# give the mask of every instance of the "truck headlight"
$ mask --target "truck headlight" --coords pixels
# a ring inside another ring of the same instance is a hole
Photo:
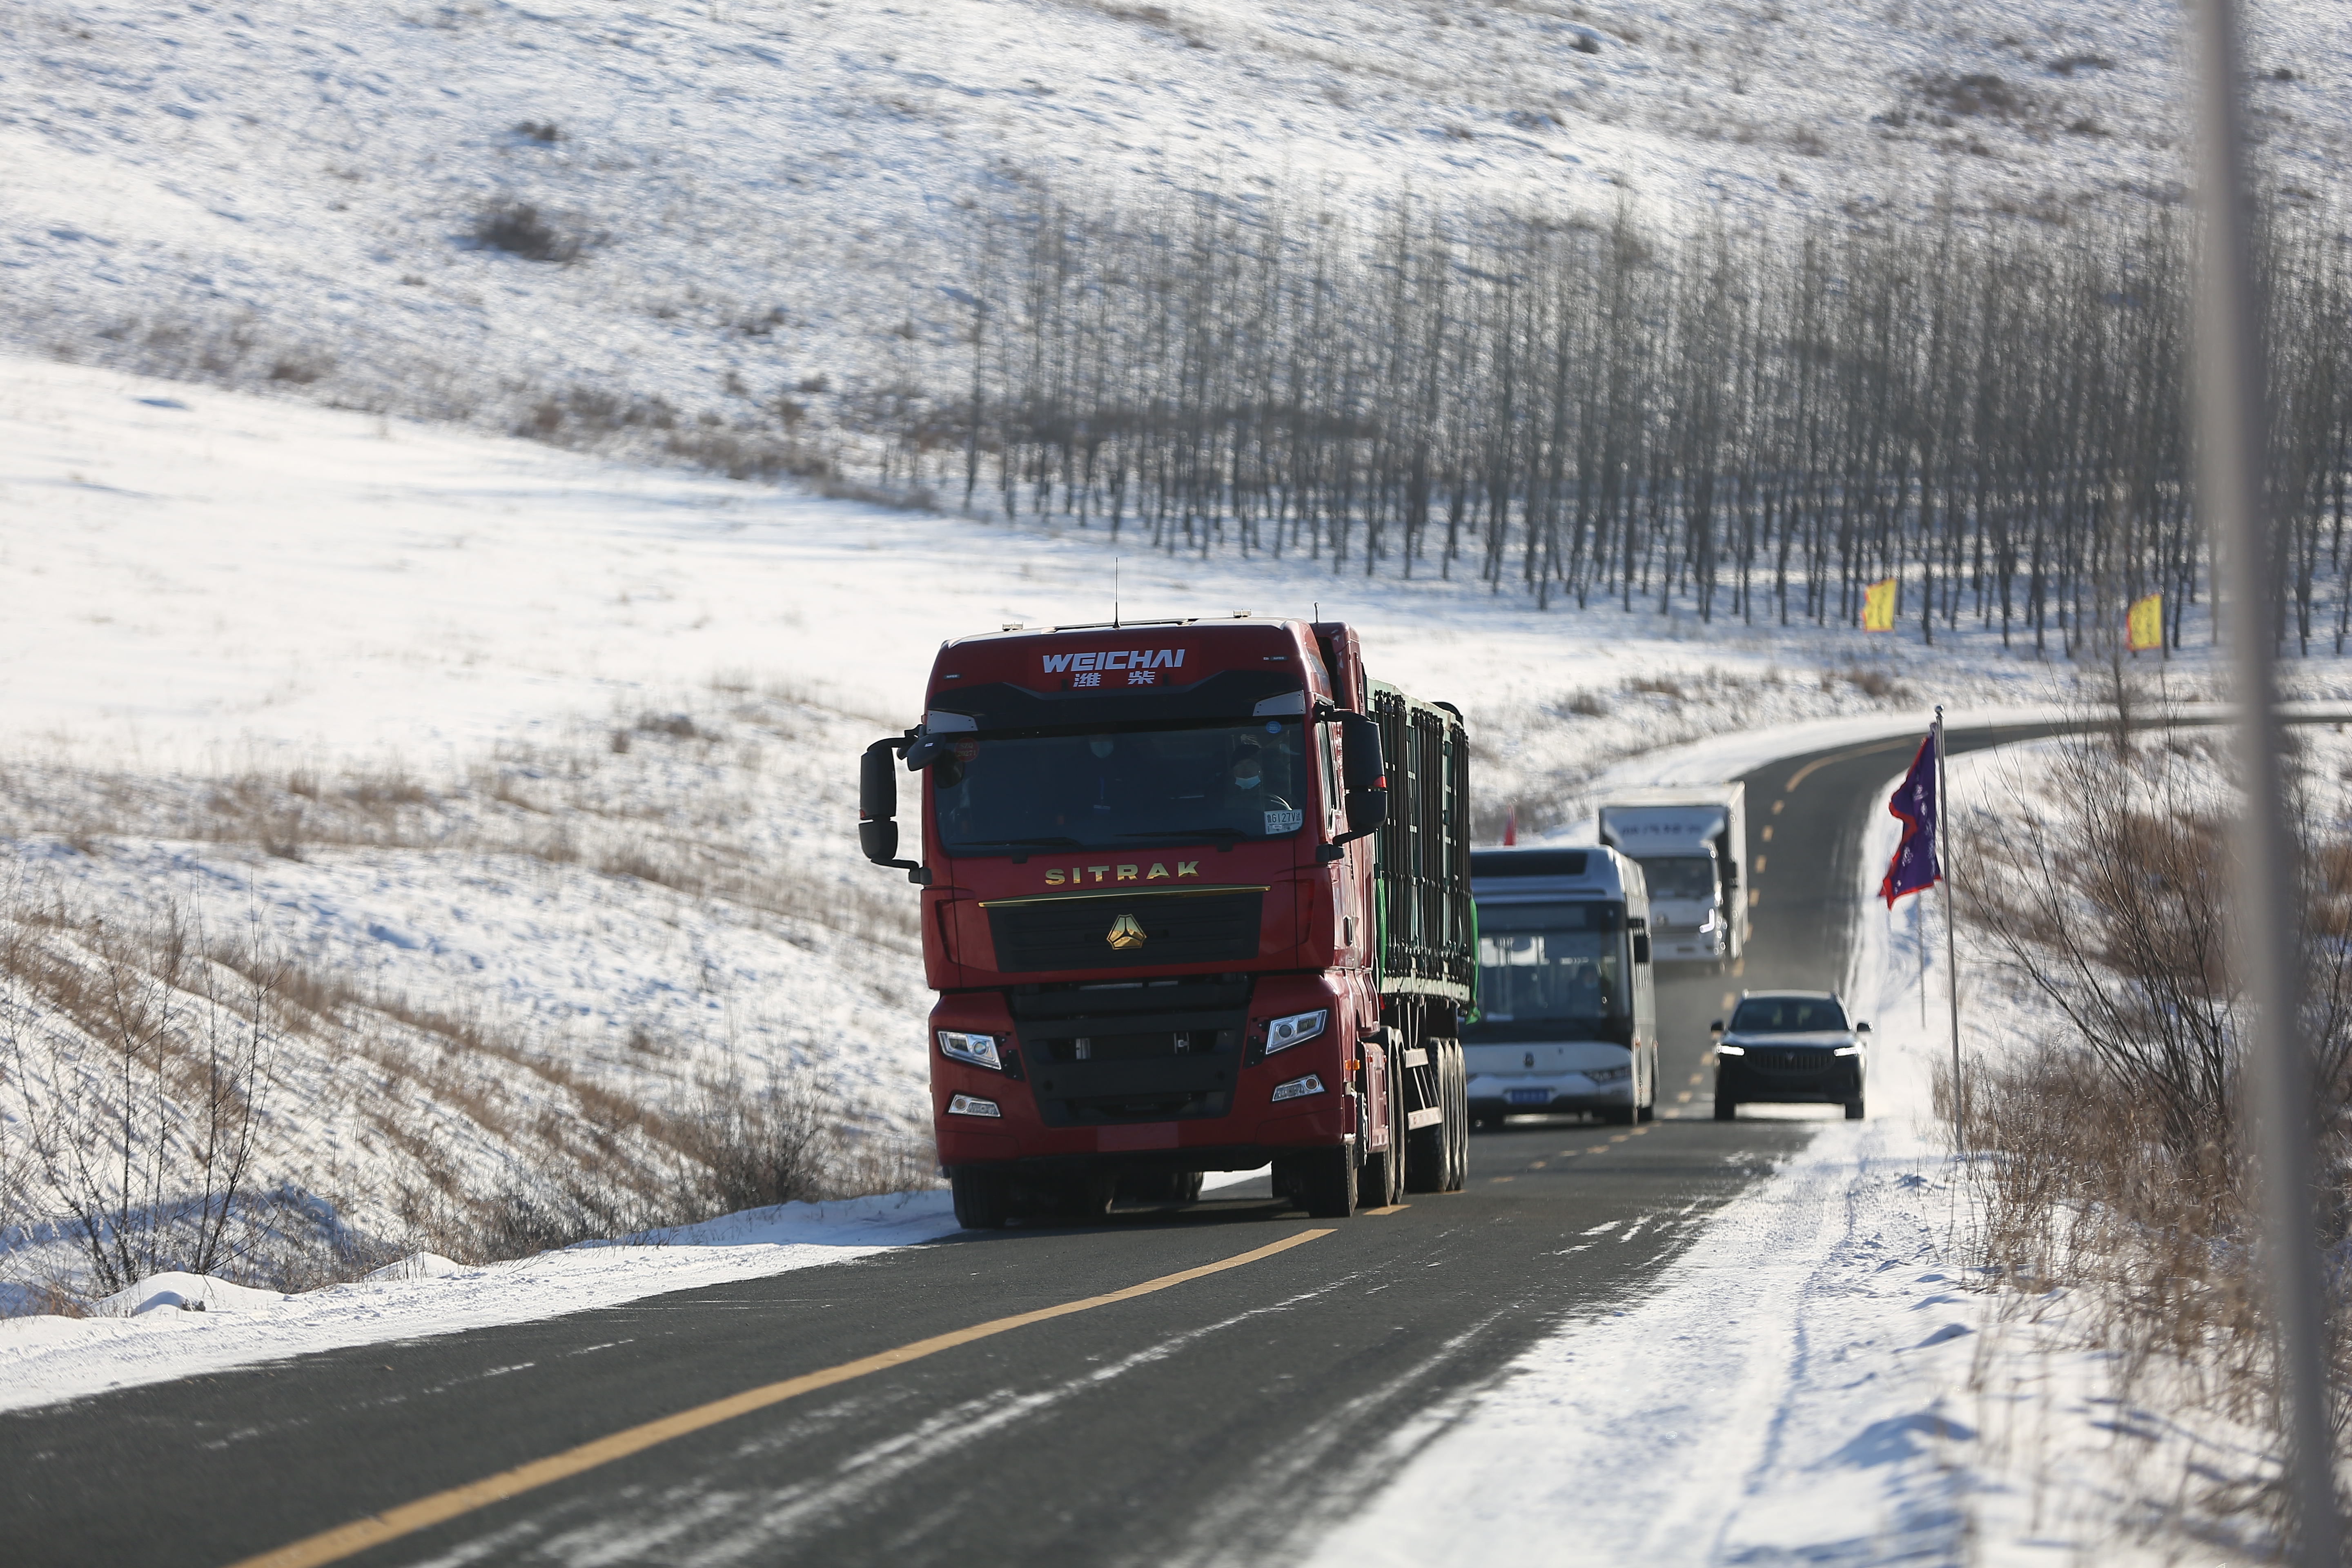
[[[1328,1009],[1324,1009],[1276,1018],[1269,1023],[1265,1051],[1268,1056],[1318,1037],[1328,1027]]]
[[[951,1114],[1002,1119],[1001,1107],[994,1101],[961,1093],[952,1096],[948,1108]]]
[[[1270,1098],[1273,1103],[1325,1092],[1318,1075],[1309,1074],[1282,1083],[1274,1089]]]
[[[996,1038],[992,1035],[940,1030],[936,1033],[941,1052],[949,1057],[1002,1073],[1003,1067]],[[985,1114],[995,1114],[993,1108]]]
[[[1702,933],[1710,932],[1717,929],[1719,922],[1719,911],[1709,908],[1697,929]]]

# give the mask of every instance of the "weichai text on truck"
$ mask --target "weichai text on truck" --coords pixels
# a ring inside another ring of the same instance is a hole
[[[1406,1190],[1459,1190],[1466,1173],[1467,1108],[1459,1026],[1472,1005],[1475,939],[1469,889],[1467,746],[1459,712],[1367,679],[1355,633],[1344,624],[1239,618],[1010,630],[947,642],[933,665],[921,724],[868,748],[861,773],[861,843],[869,860],[904,869],[921,889],[923,956],[937,997],[927,1032],[937,1143],[961,1224],[988,1229],[1018,1215],[1099,1215],[1119,1196],[1166,1201],[1198,1195],[1202,1172],[1272,1167],[1277,1192],[1321,1217],[1399,1201]],[[902,765],[920,796],[919,857],[900,858],[898,791]]]

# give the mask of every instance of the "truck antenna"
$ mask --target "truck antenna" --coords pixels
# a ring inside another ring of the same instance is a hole
[[[1120,558],[1115,555],[1114,560],[1114,630],[1119,627],[1119,587],[1118,577]]]

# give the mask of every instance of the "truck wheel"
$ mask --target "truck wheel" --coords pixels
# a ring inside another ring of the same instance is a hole
[[[1299,1203],[1312,1217],[1327,1219],[1347,1218],[1354,1212],[1358,1173],[1353,1169],[1350,1146],[1343,1145],[1335,1148],[1313,1150],[1292,1157]]]
[[[1844,1102],[1844,1118],[1849,1121],[1859,1121],[1865,1119],[1865,1100],[1861,1097]]]
[[[1714,1120],[1720,1121],[1728,1121],[1735,1120],[1737,1101],[1727,1098],[1718,1092],[1714,1102]]]
[[[954,1214],[959,1225],[967,1229],[982,1230],[1003,1228],[1010,1215],[1010,1185],[1004,1172],[966,1166],[949,1173]]]

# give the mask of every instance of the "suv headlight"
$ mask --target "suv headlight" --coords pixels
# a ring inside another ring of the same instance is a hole
[[[1861,1046],[1857,1043],[1834,1047],[1832,1054],[1835,1057],[1848,1058],[1858,1056],[1861,1050]]]
[[[1003,1068],[996,1037],[992,1035],[940,1030],[936,1034],[941,1052],[949,1057],[1002,1073]]]
[[[1329,1015],[1328,1008],[1276,1018],[1269,1023],[1265,1053],[1270,1055],[1318,1037],[1327,1027]]]
[[[1714,1048],[1717,1057],[1744,1057],[1746,1049],[1743,1046],[1723,1042],[1718,1042]]]
[[[1622,1080],[1630,1075],[1631,1069],[1629,1066],[1581,1069],[1584,1076],[1596,1084],[1612,1083]]]

